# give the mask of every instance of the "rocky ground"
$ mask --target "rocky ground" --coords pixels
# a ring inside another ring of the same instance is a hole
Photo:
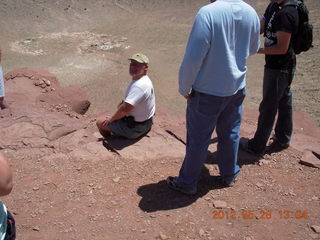
[[[0,112],[0,149],[7,156],[14,171],[15,185],[13,193],[4,200],[17,219],[18,239],[275,239],[316,239],[320,237],[319,233],[315,233],[319,227],[319,159],[312,153],[320,149],[319,131],[311,118],[305,112],[296,112],[295,119],[300,123],[295,126],[295,137],[290,148],[282,152],[267,155],[261,160],[240,151],[239,158],[241,174],[235,187],[226,189],[219,186],[214,177],[219,175],[216,160],[216,135],[213,136],[199,185],[199,192],[195,197],[185,196],[168,189],[164,180],[168,175],[176,175],[183,159],[185,146],[185,122],[183,116],[173,116],[159,107],[152,132],[136,142],[117,138],[102,139],[95,127],[95,116],[85,114],[89,105],[85,94],[81,89],[74,86],[62,87],[53,75],[43,70],[35,69],[19,69],[6,75],[6,83],[10,108]],[[257,110],[246,110],[242,127],[242,136],[249,136],[254,133]],[[311,165],[301,164],[301,160],[308,161],[313,158],[315,163]]]
[[[164,181],[167,176],[177,174],[184,156],[185,140],[184,100],[176,92],[176,75],[195,12],[208,1],[132,1],[124,0],[108,1],[96,0],[90,1],[2,0],[0,4],[0,17],[1,27],[6,34],[0,36],[3,57],[2,62],[6,75],[7,100],[11,108],[0,111],[0,149],[7,157],[14,171],[14,189],[11,195],[2,199],[13,213],[17,221],[18,239],[60,239],[223,239],[320,239],[319,138],[319,45],[319,1],[307,0],[315,29],[314,49],[299,56],[297,74],[293,87],[295,102],[295,120],[293,140],[289,148],[281,152],[275,152],[259,160],[244,152],[238,153],[241,172],[237,184],[232,188],[222,188],[217,184],[215,176],[219,174],[216,162],[216,139],[214,134],[199,184],[199,193],[193,197],[184,196],[168,189]],[[128,82],[127,59],[131,54],[139,51],[146,53],[151,59],[150,74],[157,92],[157,114],[152,131],[146,137],[134,142],[121,139],[102,139],[95,127],[95,118],[102,113],[112,112]],[[249,60],[248,93],[241,131],[241,136],[250,137],[254,134],[257,118],[257,107],[261,98],[261,84],[263,57],[256,55]],[[266,5],[265,1],[249,1],[261,15]]]

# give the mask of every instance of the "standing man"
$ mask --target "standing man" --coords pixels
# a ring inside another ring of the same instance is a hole
[[[7,106],[4,99],[5,94],[4,83],[3,72],[1,64],[1,59],[2,53],[0,48],[0,109],[8,108],[7,107]]]
[[[233,186],[240,169],[237,163],[240,125],[242,113],[242,103],[245,97],[245,81],[247,68],[246,63],[247,58],[258,51],[260,43],[259,38],[260,23],[257,14],[253,8],[242,0],[216,0],[201,8],[196,16],[186,49],[185,55],[179,73],[179,93],[187,99],[187,111],[186,115],[187,127],[187,142],[185,158],[178,177],[167,177],[167,183],[170,188],[186,194],[195,194],[197,190],[197,182],[207,155],[207,151],[213,131],[217,126],[216,130],[218,137],[217,155],[222,184],[227,187]]]
[[[270,147],[278,151],[289,147],[292,133],[292,94],[290,88],[294,75],[296,64],[296,57],[292,46],[295,34],[298,30],[299,18],[297,9],[293,5],[283,6],[290,1],[296,2],[298,0],[272,0],[266,10],[261,22],[261,29],[260,33],[264,33],[265,39],[264,48],[260,48],[258,53],[265,54],[265,64],[263,84],[263,98],[260,104],[259,110],[260,114],[258,120],[258,125],[254,137],[251,139],[242,138],[240,141],[240,148],[255,155],[262,156],[265,152],[267,143],[272,131],[277,112],[278,116],[275,128],[275,135],[273,138],[273,142]]]
[[[101,134],[104,136],[110,135],[121,136],[130,139],[135,139],[141,137],[151,130],[151,127],[153,123],[152,119],[155,113],[155,97],[153,85],[150,79],[147,75],[149,60],[146,56],[138,52],[128,59],[130,60],[129,74],[132,76],[132,80],[127,89],[125,94],[125,98],[118,106],[117,110],[111,118],[107,117],[102,117],[98,118],[96,124]]]

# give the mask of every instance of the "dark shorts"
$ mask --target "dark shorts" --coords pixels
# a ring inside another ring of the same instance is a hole
[[[140,137],[144,135],[150,131],[152,126],[153,122],[152,118],[149,119],[143,122],[135,122],[133,118],[133,117],[128,116],[130,117],[125,117],[109,124],[108,126],[114,136],[121,136],[130,139],[135,139]]]

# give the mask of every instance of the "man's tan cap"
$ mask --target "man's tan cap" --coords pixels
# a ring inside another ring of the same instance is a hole
[[[132,55],[132,57],[128,59],[130,60],[134,60],[140,63],[143,63],[148,64],[149,62],[149,61],[148,57],[143,54],[139,53],[135,53],[137,54]]]

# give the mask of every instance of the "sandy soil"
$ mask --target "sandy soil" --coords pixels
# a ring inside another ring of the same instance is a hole
[[[69,155],[51,148],[40,148],[2,149],[8,157],[15,173],[15,188],[13,193],[4,200],[17,219],[18,239],[168,239],[319,239],[320,235],[311,229],[313,225],[320,226],[320,213],[319,170],[298,164],[304,153],[297,148],[290,148],[284,152],[268,155],[262,162],[252,161],[246,153],[240,156],[242,171],[237,186],[229,189],[220,189],[211,176],[218,174],[214,148],[210,152],[200,184],[200,193],[191,199],[168,190],[163,181],[168,175],[176,175],[183,157],[180,144],[176,151],[180,154],[163,157],[155,157],[120,156],[114,153],[105,158],[94,158],[90,155],[75,154]],[[184,115],[185,101],[177,92],[177,74],[193,19],[198,9],[209,1],[177,0],[92,0],[88,1],[80,0],[0,0],[0,7],[0,45],[3,52],[2,63],[5,73],[20,67],[34,67],[47,70],[57,76],[62,86],[76,84],[84,88],[92,104],[87,115],[91,116],[104,111],[111,111],[121,98],[129,80],[127,57],[136,52],[144,52],[151,60],[149,74],[155,85],[158,105],[173,115]],[[298,56],[297,73],[292,86],[295,110],[303,110],[312,115],[319,126],[320,122],[319,96],[320,54],[319,46],[320,32],[320,2],[316,0],[306,0],[314,27],[314,49]],[[261,98],[262,78],[264,58],[257,55],[249,59],[248,86],[245,107],[257,109]],[[249,1],[261,16],[268,1]],[[256,118],[246,120],[252,128],[242,133],[249,136],[254,130]],[[213,207],[219,201],[224,201],[223,216],[219,208]],[[299,124],[308,123],[305,118],[298,118]]]

